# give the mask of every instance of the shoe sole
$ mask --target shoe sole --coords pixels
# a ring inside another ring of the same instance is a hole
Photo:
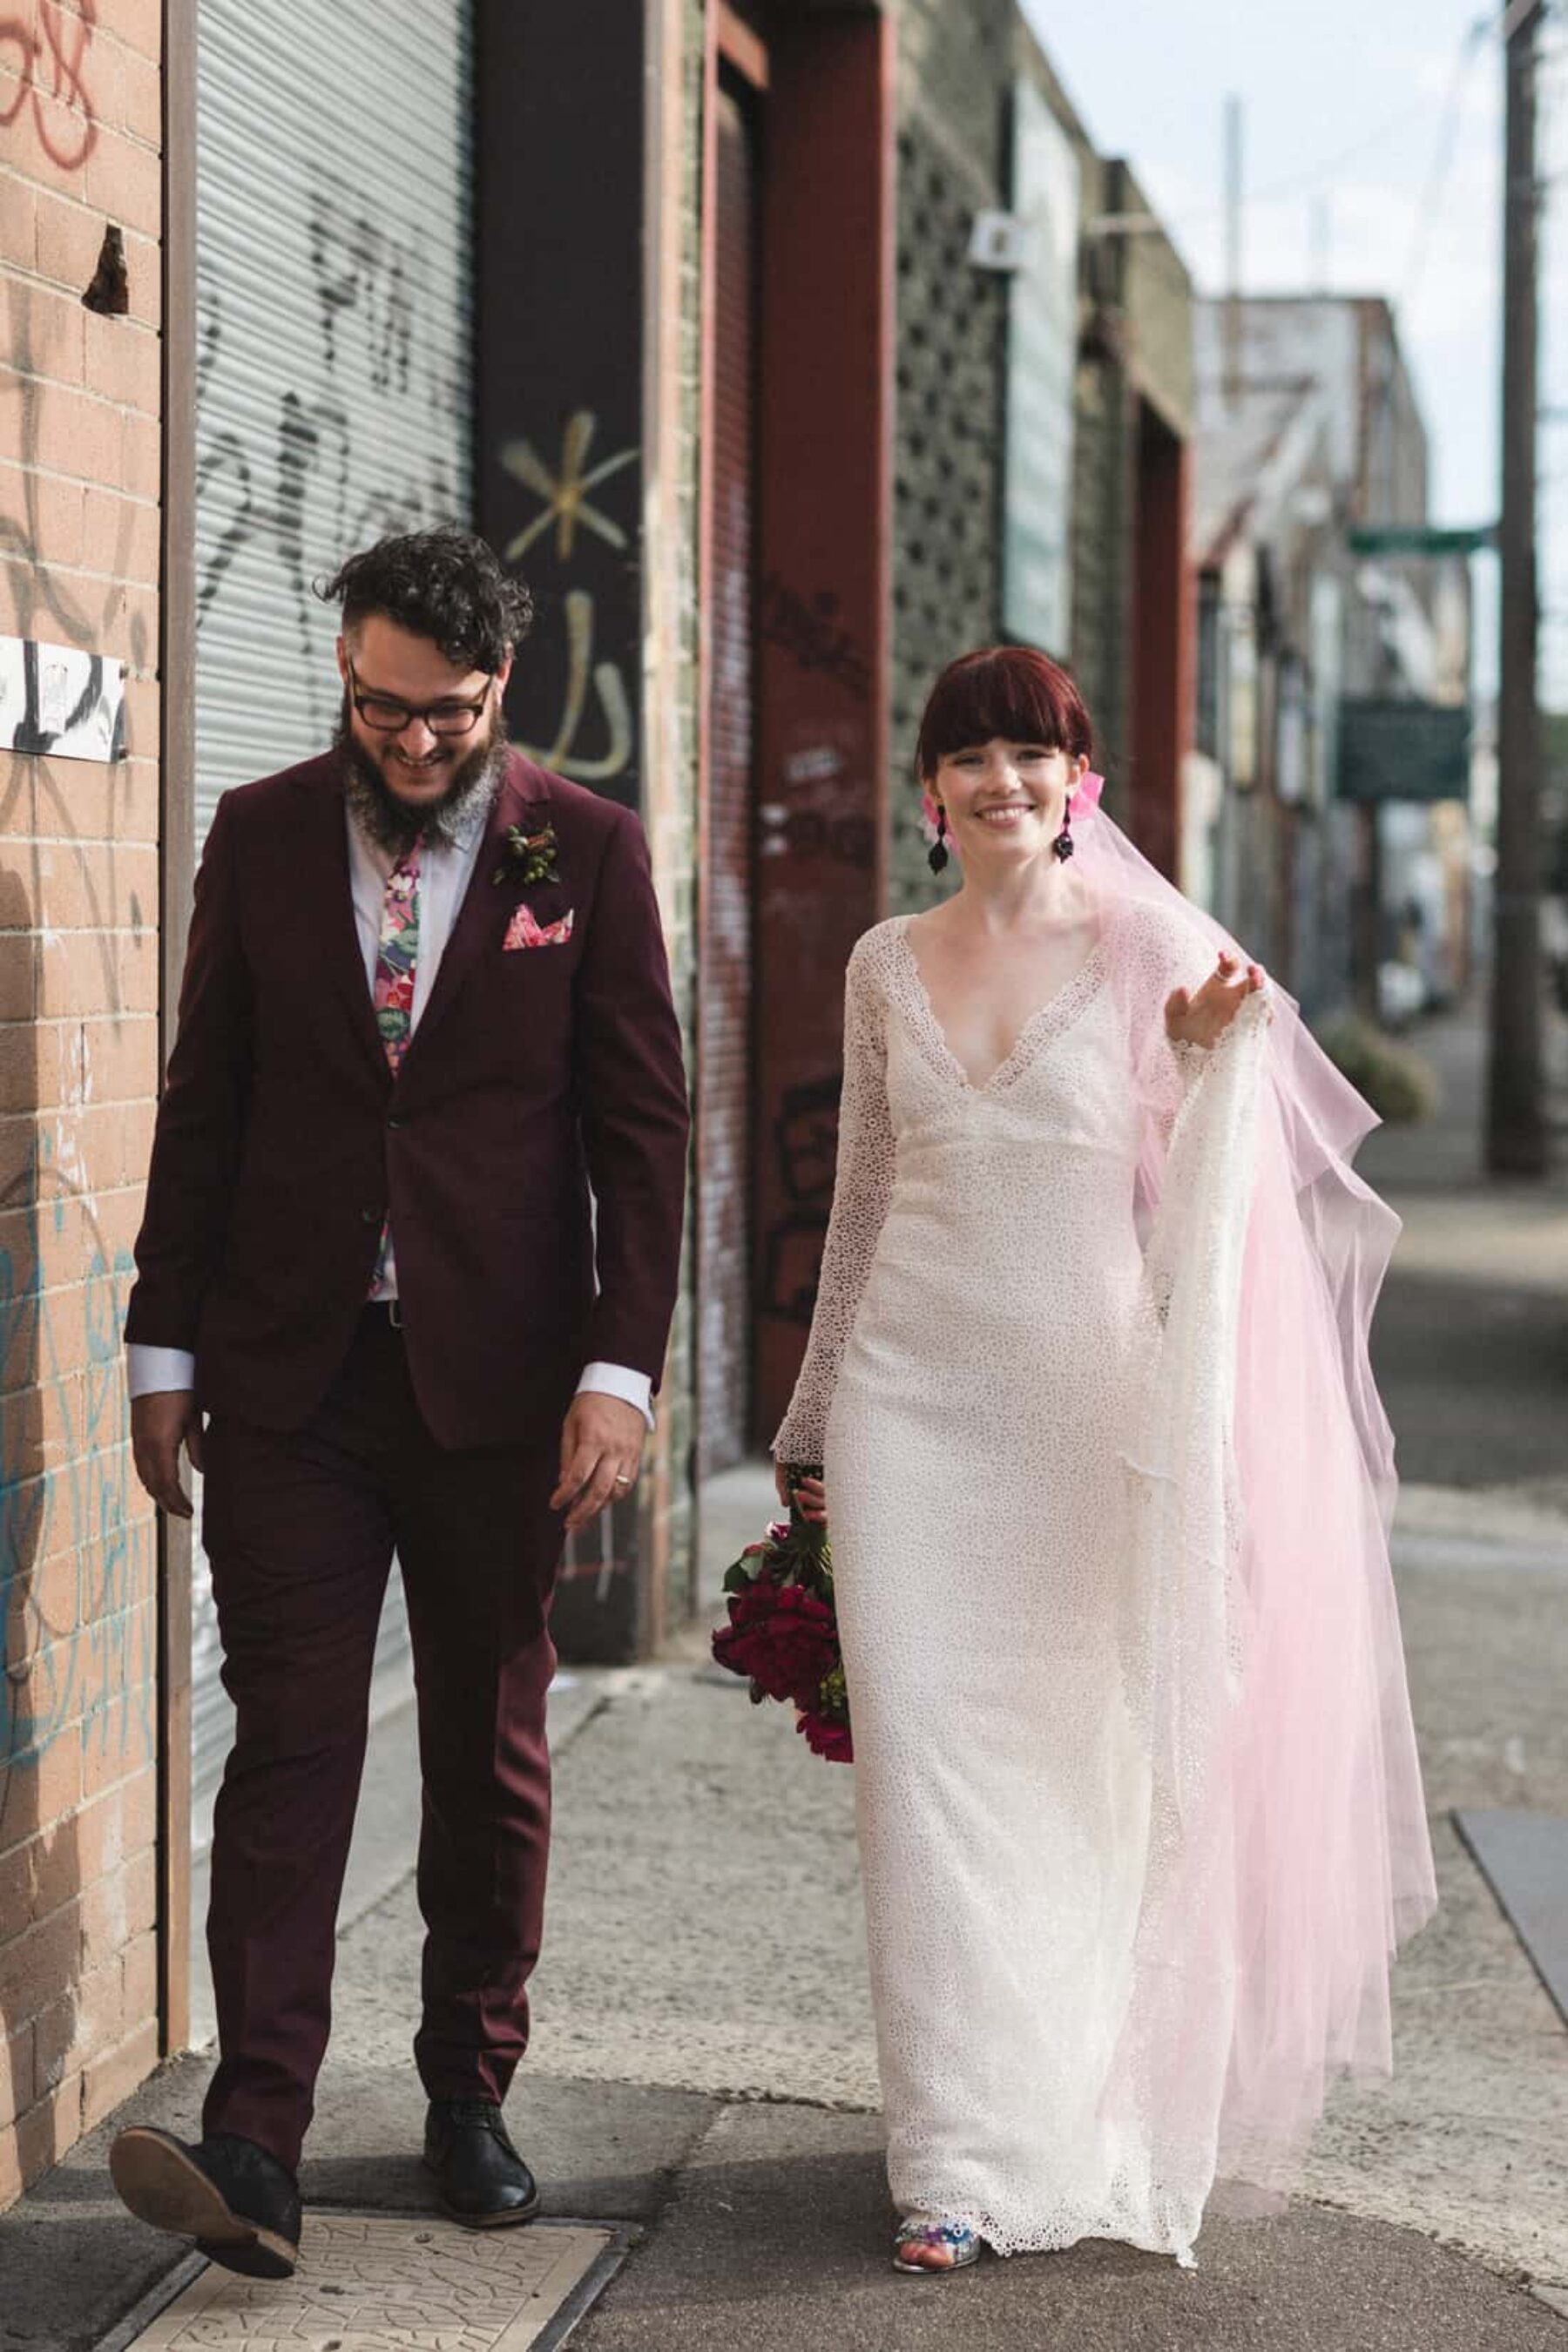
[[[298,2264],[298,2251],[286,2238],[231,2210],[216,2186],[174,2137],[151,2127],[132,2126],[119,2134],[110,2151],[110,2170],[116,2192],[133,2215],[154,2228],[195,2240],[198,2251],[214,2262],[243,2275],[274,2279],[291,2277]]]
[[[437,2203],[444,2215],[463,2227],[479,2230],[520,2225],[533,2220],[542,2209],[542,2192],[536,2189],[533,2198],[523,2205],[484,2213],[467,2212],[455,2207],[437,2192]],[[425,2168],[438,2178],[437,2168],[427,2158],[424,2158]]]

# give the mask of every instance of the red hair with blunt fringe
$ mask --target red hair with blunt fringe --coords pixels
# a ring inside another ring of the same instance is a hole
[[[914,759],[919,781],[928,783],[945,756],[997,739],[1066,751],[1071,758],[1090,754],[1093,727],[1080,692],[1068,672],[1039,651],[1026,646],[1005,646],[974,650],[950,662],[938,677],[924,708]]]

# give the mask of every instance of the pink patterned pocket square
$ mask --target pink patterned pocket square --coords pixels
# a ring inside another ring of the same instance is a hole
[[[503,941],[503,950],[507,951],[564,945],[572,938],[575,909],[570,909],[558,920],[546,926],[540,926],[527,904],[520,904],[511,919]]]

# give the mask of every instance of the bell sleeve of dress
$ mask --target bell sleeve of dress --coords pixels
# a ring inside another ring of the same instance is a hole
[[[886,1064],[886,1007],[863,940],[851,956],[846,980],[844,1053],[834,1196],[807,1348],[788,1411],[773,1440],[773,1454],[780,1461],[799,1468],[822,1463],[827,1421],[838,1373],[867,1285],[892,1192],[896,1145],[889,1105]]]
[[[1184,987],[1194,994],[1216,967],[1216,948],[1197,926],[1157,908],[1143,907],[1124,917],[1123,960],[1128,970],[1124,984],[1131,1024],[1136,1094],[1160,1151],[1169,1146],[1184,1103],[1216,1066],[1211,1048],[1175,1044],[1165,1026],[1165,1003],[1175,989]]]

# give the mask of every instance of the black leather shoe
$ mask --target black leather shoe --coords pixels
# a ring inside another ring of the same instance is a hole
[[[441,2208],[450,2218],[468,2227],[495,2227],[529,2221],[537,2212],[542,2200],[533,2176],[506,2132],[497,2103],[477,2099],[432,2100],[427,2111],[424,2161],[436,2179]]]
[[[193,2146],[152,2126],[132,2126],[119,2133],[110,2150],[110,2168],[116,2190],[132,2213],[154,2227],[195,2238],[198,2251],[221,2266],[247,2276],[276,2279],[289,2277],[297,2267],[300,2230],[300,2201],[296,2179],[281,2162],[257,2143],[234,2135],[215,2135]]]

